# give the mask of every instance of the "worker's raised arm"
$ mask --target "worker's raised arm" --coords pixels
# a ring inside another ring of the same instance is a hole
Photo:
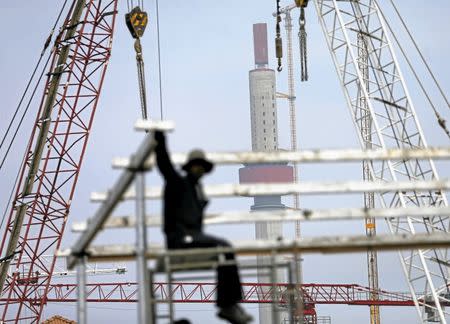
[[[166,146],[166,141],[164,133],[159,131],[155,131],[154,136],[155,140],[157,144],[155,149],[157,161],[157,165],[161,173],[167,182],[169,181],[178,179],[180,177],[173,165],[168,154]]]

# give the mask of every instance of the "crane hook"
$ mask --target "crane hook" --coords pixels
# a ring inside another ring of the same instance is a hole
[[[280,72],[282,71],[282,56],[283,58],[282,42],[280,25],[282,18],[281,20],[280,5],[280,0],[277,0],[277,4],[276,25],[276,31],[275,46],[277,62],[278,64],[277,71]]]

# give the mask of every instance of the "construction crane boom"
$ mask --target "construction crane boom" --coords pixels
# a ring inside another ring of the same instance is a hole
[[[368,287],[355,284],[327,284],[313,283],[299,285],[306,303],[318,305],[320,304],[382,306],[396,306],[415,307],[411,294],[402,292],[393,292],[381,290],[375,292],[380,296],[376,301],[370,297],[374,292]],[[158,301],[164,302],[169,296],[173,296],[173,302],[180,303],[214,303],[217,284],[209,282],[172,282],[171,288],[167,282],[154,282],[153,287],[153,292]],[[86,285],[87,301],[95,303],[134,303],[138,301],[137,296],[138,284],[134,282],[115,282],[111,283],[91,283]],[[280,304],[287,303],[286,294],[289,284],[280,283],[273,285],[269,283],[242,283],[243,291],[243,303],[271,303],[275,301]],[[71,303],[77,301],[77,284],[51,284],[45,302]],[[39,295],[29,296],[30,301],[41,301],[43,297]],[[276,293],[271,293],[274,288]]]
[[[0,322],[4,323],[25,321],[29,323],[39,323],[55,264],[55,258],[48,264],[40,260],[42,255],[56,252],[59,247],[64,231],[81,165],[110,56],[113,32],[117,10],[117,0],[102,1],[98,0],[74,0],[54,45],[52,61],[37,117],[32,131],[18,186],[1,244],[1,252],[7,257],[16,252],[15,258],[9,258],[2,263],[0,269],[0,283],[2,300],[0,310]],[[38,290],[42,296],[42,300],[33,302],[28,301],[26,296],[33,295]]]
[[[397,148],[422,148],[427,146],[421,126],[391,43],[389,33],[377,0],[342,1],[332,0],[313,0],[314,4],[346,99],[361,146],[384,149]],[[445,265],[448,260],[448,250],[416,250],[411,253],[401,253],[400,257],[405,275],[419,315],[423,322],[432,321],[447,322],[443,307],[449,302],[448,269]],[[433,161],[403,160],[405,161],[387,161],[365,165],[370,179],[385,181],[439,179],[435,166]],[[405,207],[411,205],[420,207],[449,205],[443,191],[404,192],[388,192],[377,195],[377,200],[382,207]],[[444,232],[449,233],[449,219],[440,217],[420,218],[409,217],[405,222],[387,219],[388,225],[392,233]],[[363,61],[357,56],[362,41],[367,59]],[[425,304],[421,304],[418,300],[426,300]]]

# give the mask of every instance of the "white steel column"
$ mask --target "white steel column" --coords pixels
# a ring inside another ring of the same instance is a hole
[[[79,259],[77,266],[77,286],[78,284],[77,291],[77,320],[79,324],[87,324],[87,312],[86,289],[87,280],[86,275],[86,267],[87,259],[85,255]]]
[[[151,312],[152,308],[150,304],[150,284],[149,275],[147,267],[146,250],[147,252],[147,235],[145,205],[145,172],[139,172],[136,177],[136,214],[137,218],[136,225],[136,243],[137,265],[137,274],[139,287],[138,292],[139,296],[138,311],[138,322],[144,324],[153,324],[152,316]]]

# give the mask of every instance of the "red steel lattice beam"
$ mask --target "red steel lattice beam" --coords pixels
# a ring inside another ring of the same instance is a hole
[[[38,323],[40,318],[46,297],[54,288],[50,285],[55,259],[49,264],[40,259],[42,255],[55,253],[59,248],[65,227],[87,143],[110,55],[118,0],[74,0],[60,33],[56,38],[51,66],[38,113],[28,146],[25,164],[22,168],[20,180],[8,220],[8,225],[1,243],[2,254],[12,248],[18,253],[10,263],[3,289],[0,305],[0,323],[18,322]],[[15,227],[19,228],[17,244],[11,244],[14,240]],[[79,19],[72,21],[75,14],[81,7]],[[39,295],[42,301],[29,298]],[[19,210],[23,210],[23,220],[17,221],[21,218]]]
[[[401,306],[415,306],[409,293],[396,293],[380,290],[376,291],[380,299],[372,300],[370,296],[371,290],[367,287],[354,284],[305,284],[300,287],[306,302],[310,304],[335,304],[358,305]],[[114,303],[137,302],[137,284],[133,282],[125,282],[123,283],[96,283],[87,285],[87,301],[99,303]],[[171,294],[175,303],[215,303],[216,283],[184,282],[173,282]],[[271,294],[274,290],[272,284],[250,283],[242,284],[244,295],[242,302],[247,303],[272,303],[275,297],[276,302],[282,304],[286,302],[286,291],[289,284],[275,284],[275,295]],[[73,284],[52,284],[45,298],[38,294],[29,299],[30,303],[65,302],[76,302],[77,294],[77,286]],[[161,301],[167,300],[169,293],[168,283],[154,283],[153,292],[156,298]]]

